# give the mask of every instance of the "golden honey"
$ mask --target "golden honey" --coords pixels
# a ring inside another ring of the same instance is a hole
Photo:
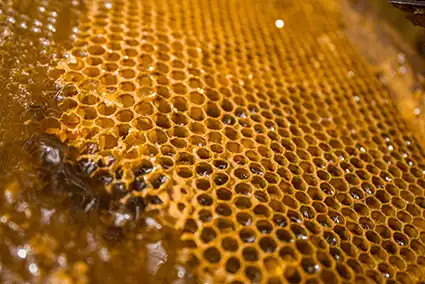
[[[37,13],[31,14],[26,43],[42,41],[33,53],[51,57],[29,60],[40,65],[41,75],[30,73],[38,70],[18,62],[18,72],[6,77],[19,89],[32,93],[31,84],[35,79],[36,92],[53,102],[44,106],[39,125],[42,132],[57,137],[56,143],[73,150],[67,165],[80,174],[77,178],[62,167],[53,178],[65,185],[64,192],[82,191],[90,200],[82,200],[84,215],[91,211],[98,198],[105,199],[105,207],[88,220],[83,231],[94,239],[107,227],[106,243],[66,236],[27,233],[34,255],[45,253],[52,263],[57,263],[60,254],[73,257],[72,266],[28,264],[26,270],[40,281],[59,275],[71,281],[102,281],[102,267],[95,262],[106,262],[112,267],[104,281],[118,281],[115,275],[129,274],[123,281],[142,281],[144,275],[152,275],[152,283],[165,279],[167,268],[151,261],[169,254],[168,267],[180,267],[172,283],[194,277],[201,283],[418,283],[424,280],[425,250],[425,169],[423,149],[384,86],[347,36],[339,1],[322,0],[300,1],[259,1],[90,0],[83,2],[40,1]],[[73,11],[74,22],[62,31],[59,39],[53,29],[60,29],[49,19],[60,10]],[[83,245],[95,243],[93,251],[77,254],[58,248],[48,255],[42,244],[66,247],[66,239],[84,251]],[[2,21],[18,28],[24,22],[10,14],[14,4],[7,2],[1,6]],[[121,223],[116,220],[135,217],[111,210],[129,204],[137,218]],[[158,235],[154,241],[146,241],[146,223]],[[10,183],[6,192],[20,192],[25,186]],[[29,52],[14,53],[12,49],[5,55],[16,59]],[[54,148],[51,141],[40,140],[44,146]],[[126,239],[111,245],[107,240]],[[67,221],[68,209],[61,209]],[[26,255],[24,246],[17,251]],[[36,75],[46,81],[36,81]],[[49,17],[38,17],[47,12]]]

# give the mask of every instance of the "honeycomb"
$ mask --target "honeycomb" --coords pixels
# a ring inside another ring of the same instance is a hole
[[[2,88],[0,92],[0,103],[2,110],[0,120],[0,147],[5,148],[15,145],[16,141],[27,135],[22,121],[22,117],[33,118],[40,117],[38,111],[48,105],[50,94],[55,93],[55,82],[47,76],[48,66],[53,66],[60,57],[60,50],[69,46],[72,26],[77,24],[79,5],[76,1],[73,5],[69,2],[65,1],[58,2],[53,0],[28,1],[4,0],[0,2],[0,84]],[[2,163],[2,170],[11,165],[10,161]],[[9,154],[0,149],[1,159]],[[62,21],[63,13],[67,13],[66,22]],[[27,115],[22,114],[27,111]]]
[[[280,1],[134,0],[87,0],[87,11],[81,20],[73,47],[66,52],[65,59],[49,73],[62,86],[58,96],[63,113],[58,117],[48,117],[42,123],[43,130],[58,137],[79,152],[78,165],[88,175],[104,183],[111,202],[134,204],[147,211],[156,212],[181,232],[185,247],[180,253],[182,259],[201,281],[220,283],[356,283],[417,283],[425,280],[425,205],[424,152],[382,85],[346,36],[338,1],[324,0]]]

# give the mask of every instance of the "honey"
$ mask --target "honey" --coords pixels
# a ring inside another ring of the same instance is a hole
[[[49,35],[49,19],[40,18],[34,26],[47,27],[45,41],[51,50],[37,49],[40,54],[50,54],[50,62],[41,61],[43,82],[36,83],[46,98],[52,93],[52,108],[45,106],[38,124],[42,139],[30,140],[36,148],[64,149],[47,161],[61,157],[55,173],[49,172],[48,188],[68,193],[72,201],[59,211],[61,216],[82,215],[84,240],[74,234],[62,236],[49,232],[31,233],[28,245],[38,254],[57,264],[45,267],[29,265],[26,271],[41,280],[59,275],[71,281],[118,281],[117,274],[129,282],[151,275],[153,281],[198,281],[204,283],[418,283],[424,280],[425,250],[425,166],[422,146],[383,85],[347,35],[342,17],[340,1],[321,0],[291,1],[261,1],[89,0],[83,3],[70,2],[76,21],[69,34],[69,42]],[[72,265],[60,266],[60,253],[73,259]],[[11,5],[3,4],[1,12],[7,22]],[[20,193],[20,185],[11,182],[6,191]],[[82,252],[70,253],[66,242],[73,242]],[[169,266],[175,273],[173,280],[165,280]],[[107,275],[96,262],[109,264]],[[44,8],[58,10],[51,0]],[[24,246],[18,249],[18,256],[28,253]],[[95,241],[106,229],[107,233],[103,241]],[[30,218],[26,224],[39,224]],[[19,82],[20,78],[11,77],[11,82]]]

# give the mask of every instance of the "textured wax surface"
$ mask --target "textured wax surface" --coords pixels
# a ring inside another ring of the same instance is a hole
[[[62,87],[60,107],[63,111],[59,119],[49,118],[42,123],[43,128],[77,149],[80,153],[79,166],[90,175],[105,183],[107,192],[114,199],[124,203],[136,199],[149,211],[156,210],[160,216],[176,218],[171,224],[177,229],[184,229],[181,238],[185,244],[180,256],[200,280],[224,283],[344,282],[363,281],[414,283],[425,278],[423,271],[425,248],[425,205],[424,154],[386,92],[346,37],[337,1],[318,0],[302,1],[177,1],[173,0],[139,1],[108,1],[92,0],[87,3],[88,11],[80,22],[76,43],[65,55],[66,59],[51,74]]]

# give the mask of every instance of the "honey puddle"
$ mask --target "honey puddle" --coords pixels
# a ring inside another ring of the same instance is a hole
[[[425,161],[420,116],[410,117],[421,104],[411,98],[417,78],[395,76],[388,58],[400,57],[400,50],[372,37],[367,20],[344,1],[320,0],[291,1],[117,0],[3,0],[0,7],[0,282],[5,283],[257,283],[418,283],[425,280]],[[388,53],[364,50],[365,40]]]

